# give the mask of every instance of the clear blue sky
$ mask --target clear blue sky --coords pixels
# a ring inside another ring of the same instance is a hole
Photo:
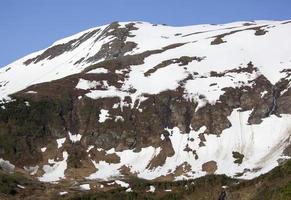
[[[291,19],[291,0],[0,0],[0,67],[32,52],[46,47],[56,40],[89,28],[109,23],[113,21],[130,21],[135,20],[146,21],[154,23],[164,23],[177,26],[205,23],[222,23],[243,20],[256,20],[260,19],[277,20],[282,20]]]

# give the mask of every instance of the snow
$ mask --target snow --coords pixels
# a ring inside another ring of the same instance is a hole
[[[95,64],[92,62],[86,62],[86,59],[92,56],[101,49],[102,45],[115,38],[101,38],[97,39],[99,35],[107,26],[101,26],[81,32],[81,33],[68,37],[56,42],[49,47],[48,48],[52,47],[56,45],[65,43],[71,40],[76,39],[85,33],[88,33],[96,29],[100,29],[97,33],[90,38],[83,42],[76,48],[72,50],[64,52],[64,53],[52,59],[47,58],[37,63],[31,63],[27,66],[22,63],[27,60],[35,57],[43,53],[46,49],[41,50],[24,57],[0,69],[0,80],[7,81],[9,82],[0,91],[0,98],[7,98],[9,94],[12,94],[16,92],[24,89],[31,85],[50,81],[55,80],[74,74],[79,73],[83,70],[90,65]],[[78,64],[74,64],[82,58],[84,58],[84,61]],[[105,59],[101,58],[95,62],[96,63]],[[78,41],[73,44],[76,45]],[[91,51],[92,48],[95,51]]]
[[[201,171],[202,164],[211,160],[216,160],[218,168],[216,172],[218,174],[225,174],[233,178],[237,173],[242,172],[247,168],[252,169],[261,169],[257,171],[251,171],[244,174],[242,178],[247,179],[253,178],[268,171],[278,165],[277,160],[280,158],[284,148],[289,140],[289,128],[291,124],[291,115],[284,115],[280,118],[273,115],[271,117],[267,118],[259,125],[248,125],[247,119],[248,119],[250,113],[249,111],[241,112],[234,110],[229,118],[232,125],[230,128],[224,130],[222,134],[218,137],[215,135],[205,135],[205,146],[199,147],[200,140],[197,133],[191,131],[189,136],[194,138],[193,142],[187,140],[188,136],[184,134],[180,134],[179,128],[174,128],[170,137],[175,153],[174,157],[167,158],[165,165],[165,174],[167,170],[175,170],[174,166],[181,164],[186,161],[191,165],[192,169],[196,174],[192,176],[191,171],[188,175],[195,178],[204,175],[205,173]],[[232,155],[232,151],[237,151],[244,155],[243,163],[239,165],[235,164]],[[196,160],[182,149],[188,144],[191,149],[195,150],[199,158]],[[198,132],[204,132],[205,128],[203,127]]]
[[[127,97],[129,93],[121,91],[112,86],[111,86],[106,89],[108,90],[92,90],[88,93],[86,93],[86,96],[92,98],[92,99],[96,99],[110,97],[119,97],[122,101],[126,95]]]
[[[86,152],[88,152],[95,147],[92,145],[91,145],[87,148]]]
[[[1,157],[0,160],[0,166],[3,171],[11,173],[15,170],[15,166],[11,163],[10,162],[10,161],[2,159]]]
[[[77,90],[78,89],[86,90],[93,89],[97,86],[101,85],[99,82],[95,81],[89,81],[84,79],[80,79],[77,85],[76,86]]]
[[[287,36],[288,31],[291,27],[290,25],[282,25],[281,22],[273,21],[258,21],[250,26],[243,26],[243,22],[232,23],[219,26],[203,25],[184,27],[152,26],[151,24],[142,22],[137,24],[138,30],[131,31],[135,37],[128,38],[127,41],[137,42],[138,46],[135,50],[129,53],[131,55],[154,49],[160,49],[170,44],[185,43],[184,45],[147,57],[142,65],[130,66],[128,77],[124,81],[121,89],[110,86],[105,90],[92,90],[85,95],[94,99],[109,97],[119,97],[122,102],[125,96],[130,96],[134,105],[135,101],[144,101],[144,94],[156,94],[168,90],[174,90],[179,86],[179,82],[195,72],[199,74],[192,80],[187,80],[185,84],[186,94],[183,96],[198,103],[197,110],[208,103],[215,104],[223,93],[224,94],[223,88],[232,87],[252,86],[252,81],[262,74],[268,78],[273,84],[280,80],[284,74],[279,71],[290,66],[290,56],[289,56],[291,41]],[[183,67],[178,64],[171,64],[166,67],[157,70],[149,76],[145,76],[144,73],[166,60],[178,58],[182,56],[187,56],[191,57],[196,56],[204,58],[201,62],[194,61]],[[228,70],[236,69],[247,66],[251,61],[258,70],[252,73],[240,72],[241,73],[228,72]],[[228,33],[232,31],[238,31],[223,38],[227,43],[216,45],[210,44],[217,35]],[[245,30],[258,27],[260,26],[267,26],[268,31],[265,35],[257,36],[254,34],[255,30]],[[212,71],[226,74],[221,77],[209,77]],[[135,93],[131,94],[127,92],[131,88],[137,89]],[[115,73],[124,73],[121,69]],[[196,32],[201,32],[203,33],[188,35]],[[177,37],[177,32],[182,35]],[[282,35],[285,41],[282,43]],[[262,49],[268,49],[268,51],[262,51]],[[201,95],[205,97],[200,100]],[[279,48],[272,48],[277,45]],[[273,58],[270,62],[268,58]],[[86,89],[91,89],[87,85]]]
[[[72,134],[69,130],[68,135],[69,133],[69,138],[72,143],[75,143],[80,141],[82,137],[82,135],[78,134],[74,134],[76,135]]]
[[[151,193],[155,192],[156,188],[155,187],[151,185],[149,190],[146,192],[153,192]]]
[[[108,70],[104,68],[96,68],[98,69],[94,69],[87,72],[87,74],[93,74],[91,73],[95,74],[104,73],[108,73]]]
[[[62,138],[56,140],[57,144],[57,147],[58,149],[61,148],[66,140],[66,137]]]
[[[148,165],[152,159],[160,153],[160,149],[151,147],[142,148],[140,152],[135,152],[128,150],[117,152],[113,149],[106,151],[106,154],[116,153],[120,158],[120,163],[115,164],[102,161],[97,162],[92,161],[97,171],[89,176],[88,179],[110,180],[121,176],[119,169],[123,166],[129,167],[132,173],[136,173],[139,178],[148,179],[150,180],[173,173],[177,167],[187,162],[191,167],[191,171],[185,171],[183,175],[175,178],[179,180],[202,177],[207,174],[202,169],[202,165],[207,162],[214,160],[217,164],[218,169],[215,174],[225,174],[233,178],[239,172],[248,171],[239,178],[248,179],[256,177],[269,171],[278,165],[277,160],[285,157],[281,155],[284,149],[291,141],[290,137],[291,115],[282,115],[278,117],[274,115],[264,119],[261,124],[249,125],[248,121],[251,111],[247,111],[241,112],[235,109],[228,118],[232,125],[230,128],[223,130],[220,136],[213,134],[204,134],[206,141],[204,142],[205,146],[199,146],[200,140],[199,135],[206,130],[205,126],[201,127],[198,131],[191,130],[189,134],[181,133],[178,127],[171,129],[165,129],[170,133],[169,138],[171,141],[175,154],[171,157],[167,157],[165,164],[154,169],[148,169]],[[244,155],[243,162],[240,164],[234,163],[232,152],[236,151]],[[198,158],[197,160],[192,152],[183,151],[187,145],[191,150],[196,152]],[[188,139],[193,137],[193,141]]]
[[[32,94],[37,94],[37,92],[35,91],[28,91],[25,93]]]
[[[201,75],[207,75],[212,71],[221,72],[247,65],[251,61],[258,69],[258,73],[263,74],[273,85],[285,76],[281,71],[290,67],[291,39],[289,35],[291,24],[281,24],[285,21],[260,21],[250,22],[243,21],[217,25],[204,24],[184,27],[175,27],[160,25],[155,26],[145,22],[134,22],[137,29],[130,32],[135,37],[128,37],[126,41],[137,43],[137,47],[127,55],[132,55],[150,50],[161,49],[172,44],[183,43],[184,45],[147,57],[144,64],[136,66],[130,66],[129,73],[120,90],[111,85],[105,90],[95,90],[100,82],[81,79],[75,88],[90,90],[85,96],[95,99],[109,97],[120,97],[122,102],[125,96],[130,96],[133,101],[143,101],[144,94],[156,94],[166,90],[175,90],[179,85],[179,81],[196,71]],[[74,49],[66,52],[52,59],[46,59],[36,64],[32,63],[25,67],[23,62],[44,52],[46,49],[36,52],[10,64],[0,70],[0,79],[6,85],[0,89],[0,97],[7,98],[8,95],[34,84],[51,81],[81,72],[90,65],[103,61],[103,57],[94,63],[84,61],[89,57],[97,53],[103,44],[112,41],[114,37],[99,37],[101,33],[108,25],[89,29],[56,42],[51,46],[64,43],[77,38],[86,33],[98,30],[97,33]],[[242,74],[235,76],[234,81],[229,77],[211,78],[207,81],[197,77],[193,80],[188,80],[185,86],[189,93],[185,95],[198,102],[200,108],[207,102],[215,103],[222,92],[223,87],[240,87],[239,81],[246,83],[254,78]],[[203,61],[193,61],[187,65],[182,67],[177,64],[172,64],[158,70],[149,76],[144,76],[145,72],[166,60],[178,58],[182,56],[196,56],[203,57]],[[225,43],[217,45],[210,44],[217,35],[230,33],[232,31],[238,31],[223,37]],[[261,26],[268,31],[265,35],[255,36],[255,30],[249,30]],[[108,69],[103,67],[91,70],[85,73],[108,73]],[[210,81],[219,83],[215,88],[207,85]],[[137,91],[133,94],[127,93],[128,89],[134,87]],[[196,96],[202,93],[206,98],[199,101]],[[118,69],[115,73],[126,73],[126,69]],[[80,63],[75,65],[74,63],[82,58],[86,58]],[[244,23],[251,23],[251,26],[244,26]],[[121,27],[127,23],[123,21]],[[204,87],[197,87],[200,83]],[[35,93],[33,90],[27,93]]]
[[[25,187],[21,185],[17,184],[17,187],[21,189],[25,189]]]
[[[121,187],[128,188],[129,186],[129,184],[123,181],[117,180],[115,180],[115,183],[121,186]]]
[[[90,190],[91,188],[90,189],[90,184],[83,184],[79,186],[81,190]]]
[[[63,160],[59,161],[54,161],[56,160],[50,159],[48,161],[49,165],[44,165],[43,168],[44,173],[41,178],[40,176],[38,179],[43,182],[56,182],[60,180],[65,178],[65,171],[67,168],[67,164],[68,154],[65,150],[63,153]]]
[[[99,123],[103,123],[104,122],[108,119],[110,119],[109,115],[109,111],[104,109],[102,109],[100,110],[99,119]]]
[[[268,92],[269,91],[265,91],[261,92],[261,98],[263,98]]]
[[[291,24],[282,24],[282,21],[255,21],[249,26],[244,26],[245,21],[219,25],[211,25],[207,24],[183,27],[175,27],[158,25],[154,27],[151,23],[139,22],[134,25],[139,29],[130,32],[135,37],[128,37],[126,41],[137,43],[137,47],[126,55],[132,55],[151,50],[158,50],[172,44],[183,43],[181,46],[148,56],[142,64],[129,66],[128,69],[119,69],[114,72],[119,76],[126,73],[125,80],[119,80],[123,87],[119,88],[109,84],[107,80],[93,81],[80,78],[75,89],[86,90],[85,96],[94,99],[110,97],[119,97],[120,102],[113,105],[114,109],[137,105],[137,109],[142,112],[138,107],[141,102],[146,100],[146,94],[157,94],[169,90],[175,90],[180,86],[185,88],[184,98],[198,103],[196,111],[207,104],[216,104],[226,87],[239,88],[245,86],[253,87],[253,80],[263,74],[273,85],[283,78],[290,80],[286,73],[280,71],[291,68],[291,39],[290,35]],[[233,126],[224,130],[219,137],[213,134],[205,135],[205,146],[199,147],[200,139],[198,135],[204,132],[207,127],[202,127],[197,131],[191,130],[189,134],[184,134],[176,127],[166,130],[171,133],[169,137],[175,152],[173,156],[166,159],[165,165],[154,169],[148,169],[148,165],[152,159],[160,153],[161,148],[148,147],[142,148],[140,152],[126,150],[118,152],[113,149],[106,151],[107,154],[115,153],[120,159],[120,163],[111,164],[104,161],[92,161],[97,171],[87,178],[91,179],[109,180],[121,176],[120,168],[125,165],[140,178],[153,179],[173,173],[177,167],[186,162],[191,166],[191,170],[175,180],[200,177],[207,174],[201,170],[203,163],[213,160],[217,163],[217,174],[224,174],[233,177],[239,172],[248,171],[240,178],[249,179],[267,172],[278,165],[277,160],[281,158],[283,149],[290,140],[289,128],[291,119],[290,115],[283,115],[279,117],[273,115],[264,119],[261,124],[249,125],[247,121],[251,111],[240,112],[235,109],[228,118]],[[94,62],[87,62],[86,59],[96,54],[105,43],[112,41],[114,37],[99,37],[101,33],[107,26],[101,26],[84,31],[56,42],[51,46],[65,43],[77,38],[86,33],[99,29],[92,37],[82,43],[77,48],[66,52],[52,59],[48,59],[25,66],[23,62],[43,53],[46,49],[28,55],[0,69],[0,99],[9,99],[9,95],[35,84],[51,81],[82,72],[83,75],[109,73],[105,66],[97,69],[86,71],[88,66],[104,61],[104,57]],[[63,161],[49,160],[49,165],[43,165],[44,175],[38,179],[44,181],[57,181],[64,178],[64,172],[66,168],[67,152],[63,152]],[[200,61],[194,60],[183,67],[175,63],[158,69],[149,76],[144,76],[146,72],[164,61],[181,58],[181,56],[198,57],[204,58]],[[99,116],[99,123],[104,123],[107,119],[124,120],[121,116],[110,116],[108,110],[102,109]],[[234,72],[230,70],[246,67],[250,61],[257,70],[253,72]],[[243,162],[239,165],[235,163],[232,154],[234,150],[244,155]],[[68,137],[72,143],[81,141],[82,135],[68,132]],[[263,26],[268,31],[265,35],[255,36],[255,30],[249,29]],[[228,34],[223,37],[224,43],[216,45],[210,43],[220,34]],[[58,149],[62,147],[66,140],[66,136],[56,140]],[[196,153],[199,159],[195,159],[192,152],[183,151],[186,145]],[[0,160],[0,166],[4,165],[14,169],[9,161]],[[36,174],[38,167],[26,168],[32,174]],[[124,100],[128,95],[133,102],[129,105]],[[261,99],[268,95],[268,91],[261,91]],[[211,76],[212,71],[223,74],[222,76]],[[37,91],[29,90],[27,94],[37,94]],[[74,64],[82,58],[85,58],[80,64]],[[128,89],[135,89],[135,93],[130,93]],[[40,151],[45,152],[47,147],[43,147]],[[160,135],[161,140],[165,139],[165,135]],[[87,152],[94,147],[89,145]],[[126,22],[122,22],[121,27],[125,26]],[[192,79],[184,80],[191,75]],[[288,91],[288,87],[282,94]],[[4,104],[0,108],[5,109]],[[195,140],[187,140],[191,137]]]
[[[67,191],[63,191],[58,193],[60,194],[58,195],[62,196],[68,194],[68,192]]]
[[[126,192],[132,192],[134,191],[130,188],[128,188],[127,187]]]
[[[224,91],[220,89],[228,87],[230,86],[239,88],[243,86],[252,86],[251,81],[258,77],[258,73],[255,72],[251,74],[247,73],[226,73],[226,75],[222,77],[211,77],[208,75],[204,75],[203,78],[201,77],[194,78],[194,80],[190,80],[186,82],[185,88],[187,92],[184,96],[186,98],[192,99],[196,102],[198,102],[198,108],[197,106],[196,111],[201,107],[202,107],[207,103],[214,104],[218,101],[220,96],[224,94],[225,91]],[[198,97],[201,95],[205,96],[205,98],[201,99]],[[216,85],[211,85],[214,84]]]
[[[157,155],[158,155],[161,150],[161,148],[160,147],[156,148],[149,146],[150,147],[142,148],[140,152],[137,153],[132,150],[125,150],[120,152],[116,152],[115,149],[111,149],[105,152],[108,154],[113,154],[113,153],[117,154],[120,158],[120,163],[116,164],[106,163],[108,162],[103,161],[99,161],[98,163],[93,160],[92,161],[92,162],[97,170],[98,169],[95,173],[92,174],[88,177],[87,178],[91,180],[99,179],[104,180],[110,180],[113,178],[111,177],[116,177],[120,176],[120,172],[119,170],[123,165],[128,166],[130,167],[132,172],[141,172],[145,170],[145,169],[148,165],[151,159],[152,159]]]
[[[123,123],[124,119],[122,116],[115,116],[115,122],[120,121],[122,121]]]

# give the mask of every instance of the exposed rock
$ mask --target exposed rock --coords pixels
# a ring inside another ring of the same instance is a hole
[[[208,174],[214,174],[217,169],[217,165],[215,161],[211,161],[204,163],[202,166],[202,171],[204,171]]]

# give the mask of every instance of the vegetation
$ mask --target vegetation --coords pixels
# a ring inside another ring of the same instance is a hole
[[[64,113],[68,111],[67,103],[47,100],[37,101],[28,101],[25,99],[18,98],[7,103],[0,105],[0,155],[4,155],[12,161],[20,162],[21,159],[28,159],[37,160],[38,158],[37,144],[46,143],[48,137],[54,134],[55,130],[62,130],[62,120]]]
[[[18,174],[8,174],[2,173],[0,170],[0,193],[1,193],[13,196],[17,194],[19,189],[18,185],[25,186],[31,182],[22,176]]]
[[[232,152],[233,158],[235,159],[234,163],[241,164],[243,160],[244,156],[244,155],[238,152]]]

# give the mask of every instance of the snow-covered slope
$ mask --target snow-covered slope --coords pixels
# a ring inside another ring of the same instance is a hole
[[[32,173],[42,181],[58,181],[67,177],[106,180],[135,175],[140,178],[149,179],[174,180],[194,178],[213,173],[249,179],[269,171],[291,155],[286,150],[290,144],[291,114],[289,103],[291,96],[289,89],[291,62],[291,21],[254,21],[252,22],[240,22],[218,25],[201,25],[182,27],[175,27],[138,22],[113,23],[109,25],[93,28],[56,42],[48,48],[29,55],[5,67],[0,70],[0,97],[8,100],[10,95],[25,97],[29,101],[35,101],[48,96],[55,98],[54,89],[62,87],[59,92],[68,91],[73,103],[72,113],[62,119],[64,136],[63,132],[52,135],[49,145],[38,147],[42,160],[24,168],[37,170]],[[69,164],[72,148],[82,148],[84,154],[78,158],[84,167],[77,170]],[[89,105],[91,110],[98,109],[98,115],[91,122],[91,112],[87,119],[82,118],[82,107],[88,103],[86,99],[98,103]],[[58,114],[64,114],[62,109]],[[4,102],[1,109],[5,109]]]
[[[131,36],[126,38],[125,42],[130,41],[138,44],[133,50],[125,53],[125,55],[132,55],[144,52],[150,50],[157,50],[173,44],[182,43],[183,45],[158,54],[147,57],[142,65],[132,67],[129,79],[124,83],[126,88],[132,86],[137,89],[139,94],[146,93],[155,94],[167,89],[173,89],[177,86],[176,82],[186,77],[189,73],[196,72],[204,76],[208,76],[211,71],[222,72],[247,65],[251,61],[268,80],[274,84],[287,75],[281,71],[290,67],[291,61],[291,54],[290,56],[291,44],[290,34],[291,24],[287,21],[256,21],[252,22],[241,22],[219,25],[201,25],[182,27],[175,27],[160,25],[154,25],[143,22],[135,22],[134,26],[135,30],[129,31]],[[0,94],[2,98],[7,96],[34,84],[56,80],[72,74],[80,72],[90,65],[100,62],[106,59],[106,55],[93,61],[89,59],[94,55],[99,52],[104,44],[108,43],[117,37],[109,33],[114,30],[109,25],[90,29],[56,42],[46,49],[33,53],[2,68],[0,72],[1,87]],[[182,56],[195,56],[204,59],[200,62],[193,62],[186,66],[187,69],[183,69],[176,64],[173,64],[164,69],[159,70],[151,76],[146,77],[142,74],[157,65],[163,61],[167,60],[180,58]],[[204,87],[193,89],[192,84],[209,84],[198,78],[186,85],[190,93],[203,92],[198,90],[209,90]],[[222,87],[237,84],[235,80],[217,80]],[[55,56],[52,49],[59,45],[64,46],[71,42],[69,48],[61,47],[59,51],[64,51],[59,55]],[[25,61],[41,55],[48,50],[48,54],[35,62],[29,62],[26,66]],[[221,37],[223,41],[222,44],[210,45],[217,37]],[[236,77],[236,79],[245,81],[253,77]],[[119,28],[125,27],[126,23],[120,23]],[[214,98],[210,97],[211,101],[217,99],[217,94]],[[263,35],[254,35],[262,31]]]

